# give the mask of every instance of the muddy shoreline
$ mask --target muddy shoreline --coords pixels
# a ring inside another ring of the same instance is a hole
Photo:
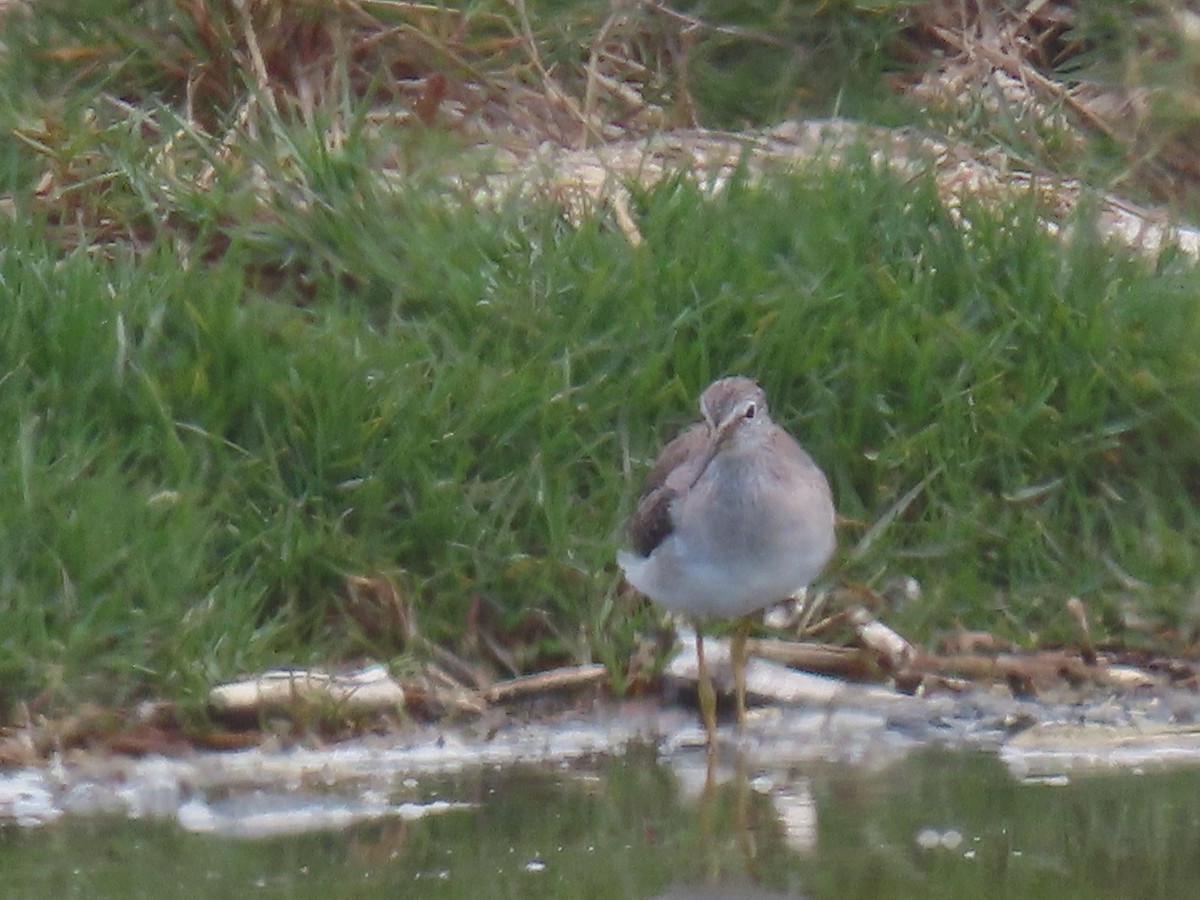
[[[137,756],[80,749],[52,755],[44,764],[0,769],[0,823],[40,826],[68,816],[108,815],[173,819],[185,828],[235,834],[288,827],[328,827],[382,815],[422,815],[424,808],[402,810],[383,800],[396,782],[458,774],[478,767],[563,766],[641,748],[691,782],[702,776],[708,760],[694,708],[665,696],[620,702],[605,700],[543,716],[510,706],[504,718],[461,724],[413,725],[391,734],[368,735],[324,746],[259,746],[224,752],[191,749],[170,755],[150,753]],[[756,707],[740,737],[730,721],[721,722],[716,766],[778,780],[807,765],[831,763],[877,771],[924,747],[996,753],[1017,779],[1066,779],[1106,770],[1140,771],[1200,763],[1200,697],[1194,691],[1168,688],[1119,693],[1066,688],[1035,700],[1014,698],[1003,686],[979,686],[964,692],[923,697],[827,678],[817,684],[829,692],[826,701]],[[687,680],[674,681],[680,696],[687,696]]]

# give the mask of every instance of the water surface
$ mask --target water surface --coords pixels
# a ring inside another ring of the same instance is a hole
[[[1016,897],[1090,900],[1194,896],[1200,872],[1200,770],[1087,774],[1041,782],[1021,782],[993,754],[924,749],[876,770],[821,761],[773,772],[739,770],[736,760],[720,767],[708,785],[702,752],[663,762],[651,749],[635,747],[619,758],[599,758],[555,765],[482,767],[453,775],[395,779],[388,796],[373,798],[375,815],[362,815],[364,798],[348,785],[208,794],[196,813],[176,818],[68,815],[39,827],[0,826],[0,868],[5,898],[260,897],[655,897],[964,898]]]

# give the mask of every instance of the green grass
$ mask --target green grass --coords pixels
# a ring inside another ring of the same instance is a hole
[[[597,657],[620,668],[657,615],[619,592],[614,553],[645,468],[662,442],[695,415],[695,397],[711,378],[736,371],[761,378],[776,413],[828,471],[846,526],[834,579],[881,585],[900,573],[919,578],[926,594],[892,621],[923,641],[957,621],[1022,639],[1070,633],[1062,601],[1078,593],[1117,635],[1122,603],[1180,622],[1200,587],[1200,312],[1200,272],[1180,258],[1138,259],[1078,226],[1066,241],[1044,234],[1030,204],[970,211],[970,233],[951,221],[926,179],[900,181],[861,162],[733,188],[715,199],[677,180],[635,197],[644,245],[636,249],[600,215],[572,228],[550,204],[517,199],[478,209],[438,176],[484,165],[448,135],[369,124],[367,103],[351,98],[305,122],[262,113],[231,149],[151,97],[140,120],[110,105],[80,117],[81,97],[69,92],[43,108],[43,149],[30,140],[30,95],[7,106],[0,164],[14,212],[0,219],[0,717],[42,692],[52,707],[164,694],[196,707],[213,681],[269,666],[374,656],[405,667],[412,648],[353,628],[336,616],[348,575],[392,578],[425,637],[470,652],[467,622],[481,601],[523,668]],[[377,170],[400,155],[405,185],[386,187]],[[34,196],[31,173],[56,172],[52,198]],[[345,134],[336,146],[326,139],[331,121]]]

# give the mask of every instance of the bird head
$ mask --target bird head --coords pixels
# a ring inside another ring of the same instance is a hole
[[[754,428],[771,422],[765,394],[761,387],[753,380],[742,376],[735,376],[714,381],[699,398],[701,411],[717,443],[722,445],[747,428]]]

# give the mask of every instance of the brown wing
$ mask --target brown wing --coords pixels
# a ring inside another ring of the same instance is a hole
[[[648,556],[675,529],[671,514],[671,501],[692,487],[712,457],[712,446],[708,426],[704,423],[697,423],[680,434],[665,446],[647,476],[644,491],[627,527],[635,550],[642,557]]]
[[[703,422],[698,422],[687,428],[664,446],[646,477],[641,498],[646,499],[654,490],[663,486],[674,472],[687,464],[689,460],[701,457],[704,453],[708,440],[709,427]]]
[[[648,557],[674,529],[670,505],[676,493],[661,487],[642,497],[629,521],[628,529],[634,550],[641,557]]]

